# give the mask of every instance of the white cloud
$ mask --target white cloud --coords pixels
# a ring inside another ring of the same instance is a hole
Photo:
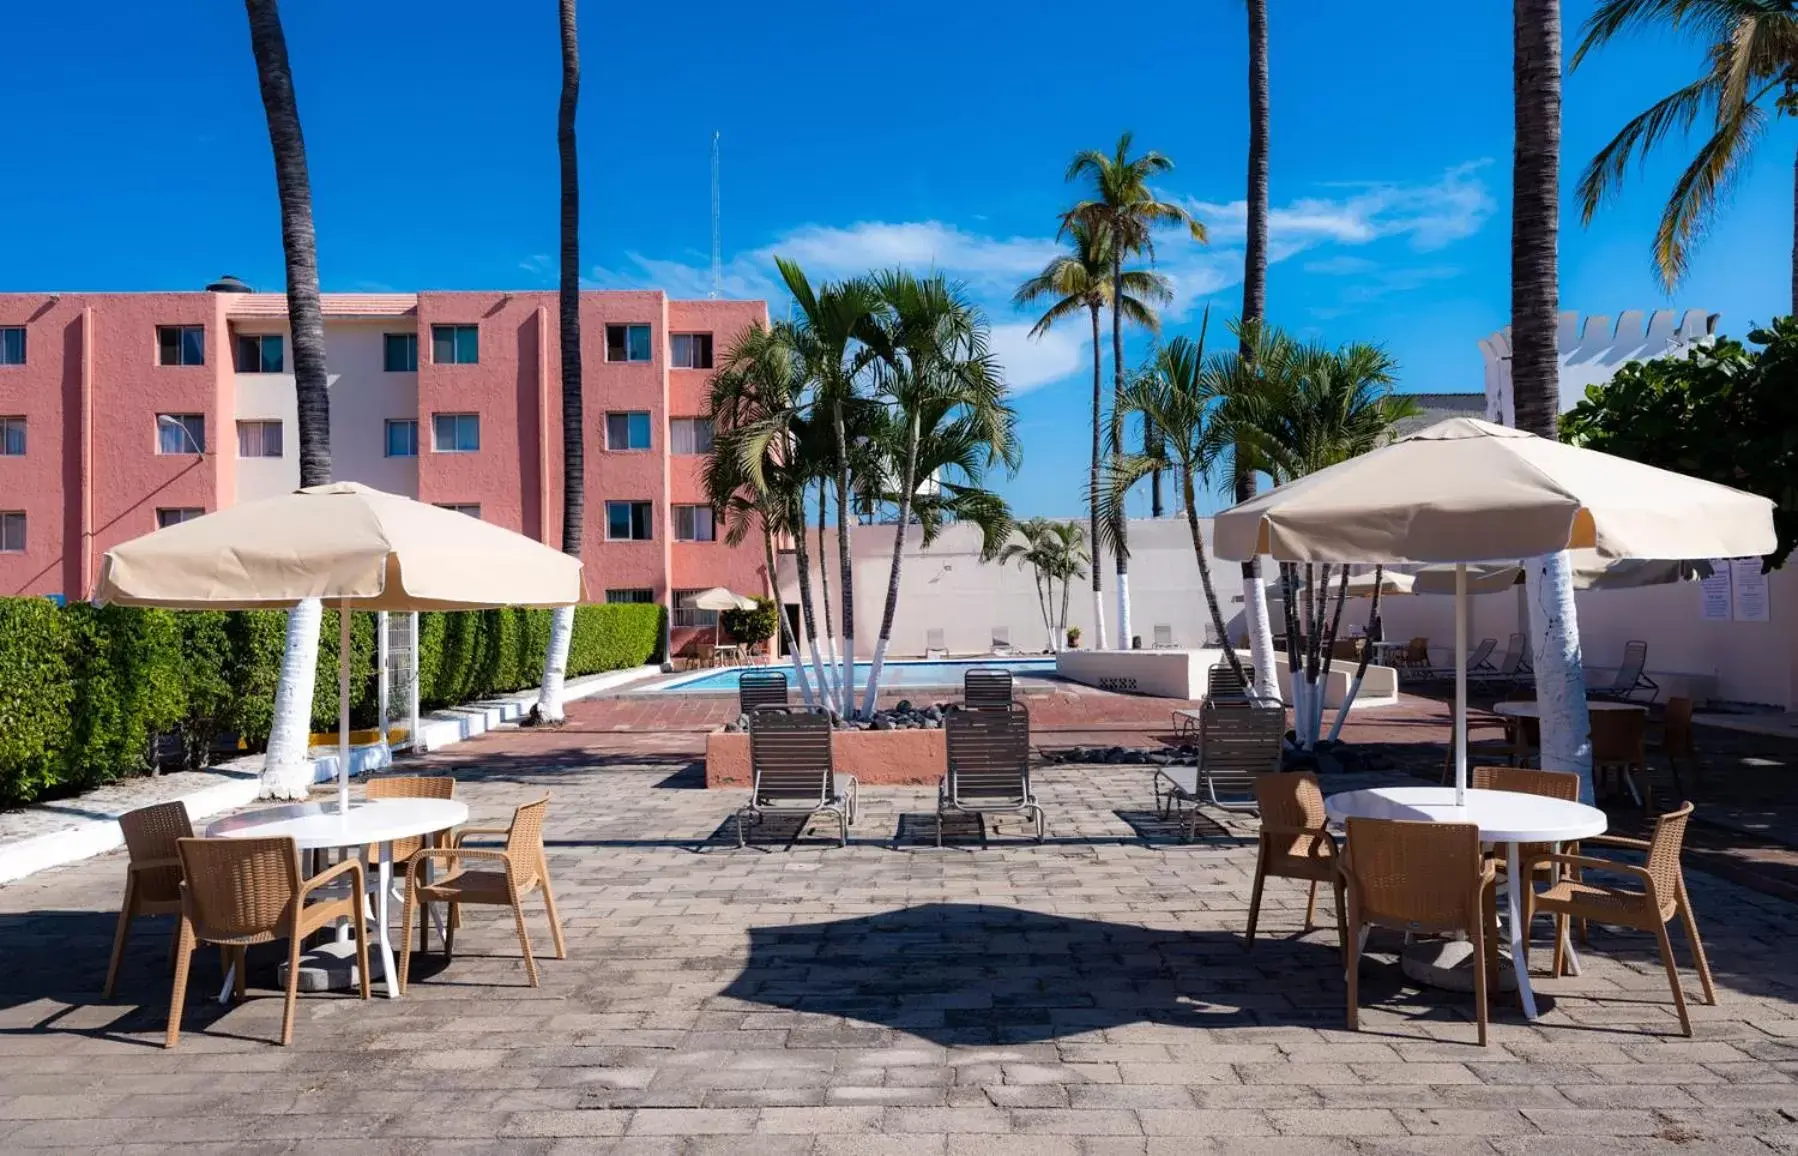
[[[1075,325],[1052,329],[1038,338],[1029,337],[1030,322],[993,324],[990,340],[991,350],[1005,370],[1005,379],[1012,392],[1020,394],[1066,377],[1090,364],[1090,341]]]
[[[1419,251],[1433,250],[1478,232],[1497,206],[1480,173],[1490,162],[1482,160],[1450,168],[1437,180],[1421,185],[1367,182],[1334,186],[1350,191],[1339,197],[1305,197],[1269,210],[1270,246],[1290,245],[1294,252],[1324,244],[1359,246],[1385,237],[1404,237]],[[1184,203],[1208,227],[1213,241],[1238,241],[1246,234],[1246,201],[1221,203],[1190,199]]]
[[[1328,276],[1343,276],[1367,274],[1379,268],[1378,263],[1367,258],[1351,255],[1341,255],[1307,262],[1303,266],[1305,272]]]

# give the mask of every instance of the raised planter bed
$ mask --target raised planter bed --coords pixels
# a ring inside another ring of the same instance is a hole
[[[836,771],[856,775],[862,788],[874,785],[931,785],[939,782],[946,772],[946,745],[944,731],[918,729],[883,731],[835,731],[832,735],[833,758]],[[749,735],[715,730],[706,737],[706,787],[747,789],[751,784]]]

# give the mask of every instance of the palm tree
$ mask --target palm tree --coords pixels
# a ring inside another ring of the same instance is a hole
[[[1253,352],[1253,336],[1265,322],[1268,242],[1270,122],[1268,22],[1268,0],[1246,0],[1248,41],[1248,97],[1249,125],[1244,258],[1243,302],[1239,320],[1242,336],[1238,354],[1246,358]],[[1278,683],[1274,675],[1275,655],[1260,556],[1241,562],[1246,626],[1257,677],[1257,693],[1267,700],[1278,699]],[[1251,499],[1257,490],[1254,472],[1239,472],[1233,481],[1236,501]]]
[[[1197,498],[1198,483],[1209,476],[1231,436],[1213,375],[1207,372],[1203,342],[1177,337],[1158,350],[1146,371],[1137,375],[1122,397],[1122,406],[1155,430],[1165,448],[1166,458],[1121,455],[1114,459],[1107,503],[1120,508],[1130,487],[1154,469],[1171,466],[1181,488],[1181,495],[1208,614],[1223,646],[1225,660],[1239,678],[1245,678],[1240,659],[1230,643],[1210,570],[1209,558],[1199,520]]]
[[[560,260],[559,319],[563,461],[563,506],[562,551],[574,557],[581,557],[584,520],[584,428],[579,307],[580,270],[579,247],[579,198],[575,124],[580,77],[575,0],[560,0],[560,36],[562,59],[562,82],[557,133],[560,168]],[[562,692],[575,615],[573,605],[554,610],[538,704],[542,718],[554,723],[564,720]]]
[[[1000,564],[1014,563],[1031,570],[1039,601],[1039,608],[1047,634],[1048,651],[1059,651],[1064,636],[1067,608],[1067,586],[1072,579],[1084,576],[1085,564],[1084,534],[1077,522],[1061,522],[1041,517],[1032,517],[1017,525],[1016,531],[1022,540],[1009,541],[998,554]],[[1059,617],[1056,612],[1055,584],[1058,580],[1064,585]]]
[[[1088,565],[1091,561],[1084,532],[1078,522],[1066,521],[1051,524],[1055,539],[1052,549],[1052,575],[1062,584],[1059,614],[1055,625],[1056,649],[1060,649],[1066,638],[1068,626],[1070,587],[1072,581],[1085,577]]]
[[[1669,293],[1685,275],[1691,250],[1713,218],[1726,188],[1744,167],[1772,116],[1798,114],[1793,85],[1798,84],[1798,12],[1788,0],[1603,0],[1586,21],[1570,67],[1576,70],[1589,54],[1632,30],[1666,27],[1691,30],[1708,42],[1701,75],[1636,116],[1591,160],[1577,185],[1583,223],[1589,223],[1606,197],[1619,189],[1632,159],[1644,156],[1676,131],[1686,133],[1703,118],[1710,132],[1677,182],[1658,222],[1652,248],[1653,267]],[[1798,314],[1798,197],[1794,197],[1791,310]]]
[[[1051,304],[1029,332],[1033,338],[1042,336],[1056,323],[1085,309],[1090,314],[1093,366],[1091,452],[1088,493],[1091,537],[1094,544],[1103,540],[1099,526],[1101,451],[1103,420],[1101,311],[1115,299],[1120,310],[1133,322],[1152,328],[1158,323],[1152,304],[1171,300],[1171,289],[1163,276],[1146,270],[1121,270],[1115,281],[1113,264],[1098,234],[1083,221],[1071,221],[1066,231],[1071,251],[1052,260],[1046,268],[1019,288],[1012,301],[1021,308],[1047,300]],[[1093,642],[1095,650],[1107,647],[1101,569],[1096,563],[1091,569],[1095,630]],[[1121,293],[1113,294],[1113,285],[1121,287]]]
[[[1519,428],[1550,438],[1556,437],[1559,398],[1557,343],[1557,251],[1561,109],[1561,17],[1559,0],[1513,0],[1515,137],[1512,242],[1512,369],[1516,419]],[[1580,773],[1582,799],[1592,800],[1590,733],[1568,555],[1563,551],[1531,561],[1526,571],[1538,699],[1541,704],[1541,764]]]
[[[273,158],[281,215],[287,300],[295,378],[300,486],[328,485],[332,472],[325,348],[307,159],[277,0],[246,0],[247,16]],[[313,777],[307,755],[323,604],[307,598],[289,612],[285,653],[277,690],[261,789],[263,797],[304,798]]]
[[[844,652],[839,711],[846,716],[852,711],[850,674],[853,670],[855,629],[853,575],[851,560],[851,462],[853,446],[848,429],[857,419],[856,410],[866,404],[864,376],[875,357],[867,340],[873,336],[874,315],[882,306],[874,287],[864,280],[852,279],[815,290],[798,264],[777,257],[776,265],[801,314],[787,331],[806,364],[808,378],[814,394],[812,404],[828,424],[836,450],[835,493],[838,517],[837,545]]]
[[[1110,257],[1113,285],[1123,284],[1125,257],[1144,254],[1153,262],[1153,233],[1157,227],[1183,225],[1195,241],[1206,240],[1205,227],[1180,205],[1160,200],[1148,186],[1149,179],[1173,169],[1172,161],[1154,150],[1131,158],[1132,133],[1122,133],[1112,154],[1090,149],[1075,156],[1066,173],[1067,181],[1089,180],[1092,195],[1064,213],[1062,231],[1067,235],[1077,223],[1086,225]],[[1127,523],[1121,518],[1110,528],[1118,585],[1120,650],[1130,647],[1131,625],[1129,612]],[[1110,436],[1113,445],[1122,448],[1120,408],[1124,387],[1122,336],[1123,313],[1118,294],[1111,300],[1114,391]]]
[[[875,367],[880,399],[887,404],[886,479],[896,484],[891,499],[897,514],[887,593],[861,711],[871,716],[897,610],[905,541],[922,479],[931,479],[937,492],[952,484],[941,468],[920,469],[920,448],[927,442],[943,442],[943,449],[967,450],[967,459],[953,463],[975,491],[985,468],[1000,462],[1014,469],[1019,456],[1012,431],[1016,416],[1006,403],[1002,372],[989,349],[989,326],[983,313],[939,274],[921,278],[899,269],[876,274],[871,282],[881,305],[868,335],[879,358]],[[928,522],[924,527],[926,542],[932,536]]]

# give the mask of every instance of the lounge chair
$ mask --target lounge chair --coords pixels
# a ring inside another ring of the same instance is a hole
[[[1243,705],[1252,702],[1251,693],[1255,676],[1255,668],[1245,661],[1242,665],[1243,678],[1238,678],[1233,668],[1227,663],[1214,664],[1208,671],[1206,701],[1226,705]]]
[[[1642,640],[1633,640],[1626,643],[1622,661],[1610,686],[1588,692],[1588,698],[1633,702],[1653,703],[1658,696],[1659,690],[1658,684],[1645,674],[1647,643]],[[1637,696],[1646,693],[1645,699]]]
[[[784,707],[788,705],[788,682],[784,672],[776,670],[751,670],[739,675],[739,714],[751,714],[761,707]]]
[[[760,822],[769,815],[833,816],[838,822],[841,843],[846,847],[848,828],[855,820],[859,785],[854,776],[834,772],[830,720],[822,714],[759,710],[750,715],[750,748],[753,780],[750,800],[738,812],[737,832],[740,846],[746,846],[746,826]]]
[[[940,658],[947,657],[948,652],[946,647],[945,632],[942,628],[926,630],[925,649],[925,658]]]
[[[1182,803],[1192,804],[1187,816],[1185,838],[1190,841],[1196,829],[1199,804],[1208,804],[1224,810],[1252,813],[1258,812],[1255,786],[1257,775],[1280,771],[1286,726],[1284,709],[1273,707],[1220,707],[1208,705],[1200,710],[1199,730],[1200,748],[1196,767],[1175,766],[1156,768],[1153,778],[1158,814],[1165,819],[1175,814]]]
[[[1009,655],[1012,650],[1008,626],[993,626],[991,632],[991,653],[998,655]]]
[[[1029,715],[1023,706],[1002,710],[970,710],[950,712],[945,720],[947,768],[939,790],[937,813],[937,845],[942,847],[943,817],[948,814],[1022,813],[1034,820],[1036,842],[1042,842],[1047,832],[1046,817],[1031,788],[1029,762]]]
[[[1153,649],[1169,649],[1176,648],[1171,624],[1154,624],[1153,629]]]
[[[1014,707],[1012,674],[1005,669],[974,667],[964,673],[964,707],[969,711],[1008,710]]]
[[[1509,636],[1503,658],[1495,668],[1475,669],[1470,664],[1469,677],[1476,681],[1512,684],[1534,676],[1527,670],[1525,636],[1520,633],[1514,633]]]

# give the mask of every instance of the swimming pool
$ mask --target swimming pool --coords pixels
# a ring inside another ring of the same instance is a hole
[[[883,666],[882,687],[960,688],[965,671],[974,667],[1006,669],[1018,675],[1053,676],[1057,662],[1051,657],[1023,659],[889,661]],[[743,669],[775,669],[785,671],[791,681],[791,665],[787,663],[772,668],[732,668],[700,672],[664,683],[649,689],[657,693],[676,692],[685,693],[734,692]],[[871,664],[858,661],[854,666],[856,685],[865,686]],[[807,664],[808,679],[812,676]]]

